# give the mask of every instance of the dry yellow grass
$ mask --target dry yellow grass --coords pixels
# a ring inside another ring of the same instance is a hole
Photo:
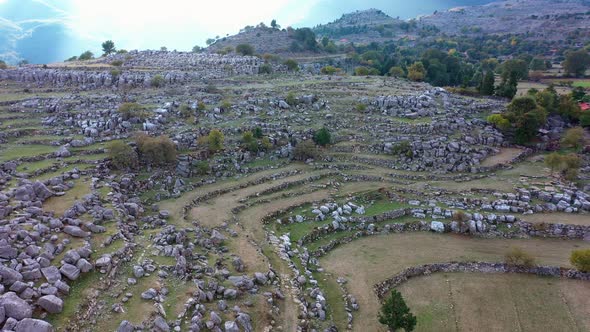
[[[468,237],[451,235],[439,235],[427,233],[410,233],[369,237],[357,240],[349,244],[336,249],[321,260],[321,265],[329,272],[337,276],[347,277],[349,290],[357,299],[361,307],[359,311],[355,316],[355,330],[360,331],[378,331],[381,327],[375,318],[380,307],[372,288],[374,284],[392,276],[408,267],[422,264],[451,261],[469,261],[473,260],[492,261],[503,261],[505,252],[512,246],[519,246],[534,256],[539,264],[545,264],[563,266],[569,266],[568,258],[572,250],[578,247],[586,245],[583,241],[569,241],[545,239],[516,240],[500,239],[480,239]]]

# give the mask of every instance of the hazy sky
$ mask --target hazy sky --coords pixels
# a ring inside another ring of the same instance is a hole
[[[333,20],[347,12],[377,7],[392,16],[408,18],[461,4],[486,2],[481,0],[423,0],[410,2],[403,0],[194,0],[0,0],[0,56],[8,59],[22,56],[29,57],[33,62],[56,61],[89,49],[98,54],[102,40],[113,39],[119,48],[132,49],[157,49],[164,45],[170,49],[189,50],[195,45],[204,46],[207,38],[236,33],[246,25],[255,25],[261,22],[268,24],[274,17],[281,26],[312,26]]]

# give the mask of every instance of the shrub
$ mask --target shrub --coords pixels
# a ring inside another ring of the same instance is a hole
[[[392,153],[393,155],[404,156],[411,158],[413,157],[413,153],[411,145],[409,141],[405,140],[395,144],[392,149]]]
[[[581,250],[576,250],[572,252],[570,257],[570,261],[573,266],[580,271],[585,272],[590,272],[590,249],[579,249]]]
[[[138,163],[138,156],[136,152],[132,147],[121,141],[114,141],[109,143],[107,147],[109,157],[111,160],[113,166],[117,169],[124,169],[133,168],[137,167]]]
[[[163,76],[161,75],[156,75],[151,79],[150,84],[151,86],[157,88],[164,86],[165,82],[165,80]]]
[[[124,103],[119,106],[118,111],[121,115],[124,120],[128,120],[135,117],[142,119],[145,118],[144,109],[144,107],[136,103]]]
[[[400,292],[396,290],[392,290],[391,296],[386,299],[382,307],[378,317],[380,323],[387,326],[392,331],[396,331],[403,329],[407,332],[414,330],[418,319],[411,313]]]
[[[262,150],[267,151],[271,149],[273,145],[268,137],[263,137],[261,141],[261,144]]]
[[[116,61],[111,62],[111,66],[119,67],[123,65],[123,61],[119,60],[116,60]]]
[[[210,170],[210,166],[208,162],[209,161],[203,160],[202,161],[198,161],[198,162],[194,164],[196,174],[200,175],[204,175],[208,174]]]
[[[426,70],[422,62],[415,62],[415,63],[411,65],[408,69],[408,78],[413,81],[422,81],[425,79],[426,75]]]
[[[174,163],[176,160],[176,147],[173,141],[167,136],[152,137],[143,133],[139,133],[135,138],[141,160],[147,164],[152,165],[162,165]]]
[[[249,56],[253,55],[255,51],[253,46],[249,44],[240,44],[236,46],[235,51],[245,56]]]
[[[305,140],[297,144],[294,149],[293,154],[293,159],[301,161],[305,161],[308,159],[313,159],[317,158],[318,154],[317,147],[313,142],[309,140]]]
[[[285,102],[291,106],[294,106],[298,104],[298,101],[294,93],[293,92],[289,92],[286,97],[285,100]]]
[[[320,72],[325,75],[333,75],[340,71],[340,69],[333,66],[326,66],[322,68],[321,68]]]
[[[499,129],[503,131],[509,130],[510,126],[510,122],[503,115],[499,114],[492,114],[486,118],[487,122],[491,123],[492,124]]]
[[[243,133],[242,137],[242,141],[245,148],[249,151],[254,152],[258,152],[259,148],[259,147],[258,143],[253,134],[251,131],[247,131]]]
[[[265,63],[259,67],[259,74],[272,74],[273,70],[271,65]]]
[[[453,212],[452,218],[454,221],[461,222],[461,223],[466,222],[469,220],[469,217],[464,211],[458,210]]]
[[[201,102],[198,102],[197,106],[197,110],[202,111],[206,110],[206,104],[204,102],[200,101]]]
[[[361,112],[366,110],[367,108],[367,106],[365,104],[360,103],[356,104],[355,109],[355,110]]]
[[[221,131],[217,129],[213,129],[209,134],[207,137],[207,141],[208,149],[213,152],[216,152],[224,149],[224,135]]]
[[[110,72],[111,75],[113,79],[116,79],[121,73],[121,71],[117,69],[112,69]]]
[[[532,257],[529,253],[525,252],[522,248],[518,247],[512,247],[505,255],[505,262],[510,265],[520,265],[530,267],[534,265],[535,261],[534,257]]]
[[[583,145],[584,141],[584,129],[581,127],[573,127],[575,128],[568,129],[564,135],[561,142],[564,146],[569,147],[576,149],[578,149]]]
[[[287,67],[289,71],[299,71],[299,67],[298,62],[292,59],[287,59],[283,64]]]
[[[259,139],[263,137],[263,133],[261,128],[260,127],[256,127],[253,132],[253,134],[255,138]]]
[[[4,61],[0,60],[0,69],[7,69],[7,65]]]
[[[324,127],[314,133],[314,135],[313,139],[315,143],[321,146],[325,146],[331,143],[331,135],[329,131],[326,127]]]
[[[181,117],[186,119],[192,115],[192,110],[190,106],[186,104],[182,104],[179,108],[179,112]]]

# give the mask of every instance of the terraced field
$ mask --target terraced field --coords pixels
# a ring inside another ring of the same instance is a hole
[[[108,85],[98,64],[79,74],[78,67],[50,67],[58,73],[72,73],[54,82],[5,81],[0,96],[0,273],[6,294],[0,296],[0,305],[24,308],[24,317],[10,315],[13,320],[46,324],[59,331],[131,331],[135,330],[228,331],[386,331],[376,320],[380,303],[374,286],[410,268],[424,264],[458,262],[503,263],[508,250],[519,246],[549,271],[563,271],[551,276],[443,272],[412,279],[398,286],[418,320],[417,331],[474,330],[562,331],[588,330],[588,274],[573,270],[568,258],[573,250],[587,248],[590,231],[588,179],[582,171],[576,184],[554,177],[543,162],[544,153],[508,144],[501,133],[481,119],[506,105],[501,101],[458,96],[427,85],[394,79],[347,76],[334,77],[280,72],[268,76],[246,74],[257,62],[248,58],[223,58],[225,68],[209,63],[217,77],[197,78],[197,68],[181,77],[170,74],[163,88],[146,87],[140,82],[159,72],[157,55],[138,53],[120,80]],[[149,164],[136,133],[170,137],[177,154],[167,165]],[[116,143],[122,143],[142,158],[136,167],[118,167],[112,157]],[[331,143],[300,151],[323,126],[331,134]],[[222,148],[214,149],[205,140],[215,128],[224,135]],[[120,106],[132,100],[143,108],[138,114],[122,114]],[[246,140],[248,131],[259,133],[253,150]],[[71,80],[76,75],[88,75],[84,87]],[[226,74],[232,65],[242,76]],[[589,160],[584,155],[582,169],[587,169]],[[171,52],[170,57],[190,56]]]

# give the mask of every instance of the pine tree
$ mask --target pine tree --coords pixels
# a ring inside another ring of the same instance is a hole
[[[413,331],[417,322],[416,317],[411,313],[402,296],[397,290],[393,290],[390,297],[384,303],[379,314],[379,322],[384,325],[388,326],[391,331],[396,331],[403,328],[406,332]]]
[[[484,95],[488,95],[490,96],[494,94],[494,86],[495,80],[494,73],[491,71],[487,71],[482,81],[482,83],[480,89],[480,93]]]

